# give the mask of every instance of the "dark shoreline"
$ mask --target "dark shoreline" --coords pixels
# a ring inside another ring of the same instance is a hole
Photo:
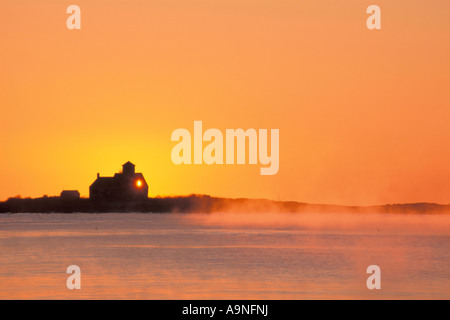
[[[95,201],[85,198],[66,200],[59,197],[25,198],[10,198],[6,201],[0,203],[0,213],[106,213],[110,212],[125,213],[137,212],[142,213],[208,213],[219,212],[252,213],[277,212],[284,213],[380,213],[393,214],[397,213],[420,214],[439,214],[450,213],[450,205],[443,205],[431,203],[392,204],[372,206],[352,206],[313,204],[289,201],[276,201],[264,199],[240,199],[218,198],[205,195],[193,195],[189,196],[149,198],[145,200],[133,201]]]

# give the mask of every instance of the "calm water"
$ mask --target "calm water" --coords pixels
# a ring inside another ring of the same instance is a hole
[[[112,214],[24,214],[0,215],[0,298],[82,299],[86,298],[139,299],[337,299],[353,298],[450,299],[450,215],[417,216],[413,215],[273,214]],[[368,290],[366,286],[366,268],[373,263],[381,267],[381,290]],[[81,290],[68,290],[66,286],[66,267],[76,264],[81,268]]]

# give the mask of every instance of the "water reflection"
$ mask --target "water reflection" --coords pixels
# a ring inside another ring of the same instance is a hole
[[[0,216],[0,299],[86,299],[311,299],[422,298],[427,299],[450,298],[450,215],[346,215],[324,214],[316,215],[294,214],[216,214],[212,215],[142,214],[17,214]],[[382,272],[382,291],[369,291],[366,287],[366,267],[372,264],[380,265]],[[80,265],[82,277],[81,290],[67,290],[65,269],[72,264]]]

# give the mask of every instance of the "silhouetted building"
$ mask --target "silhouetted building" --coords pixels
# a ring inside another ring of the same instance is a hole
[[[90,194],[90,199],[97,200],[124,201],[129,201],[147,199],[148,197],[148,186],[142,174],[143,173],[135,173],[135,165],[128,161],[128,162],[122,165],[123,168],[121,173],[117,173],[112,177],[100,177],[100,174],[97,174],[97,178],[89,188]]]
[[[80,193],[76,190],[63,190],[60,195],[60,198],[63,200],[76,200],[80,199]],[[45,199],[45,196],[44,197]]]

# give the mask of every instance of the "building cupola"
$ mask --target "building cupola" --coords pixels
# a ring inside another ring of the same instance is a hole
[[[135,165],[129,161],[122,165],[123,169],[122,171],[124,175],[129,176],[133,176],[135,173]]]

